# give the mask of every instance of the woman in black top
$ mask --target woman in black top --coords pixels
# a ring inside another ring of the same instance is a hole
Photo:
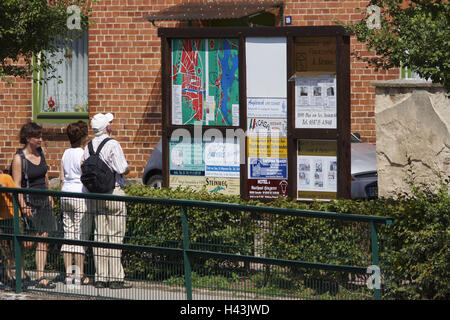
[[[42,143],[42,127],[33,122],[29,122],[20,129],[20,142],[25,146],[15,154],[12,165],[12,176],[15,183],[23,188],[48,189],[48,178],[47,173],[48,167],[41,147]],[[53,203],[53,199],[45,195],[30,194],[30,195],[23,194],[18,198],[24,215],[26,215],[31,223],[30,229],[38,234],[37,236],[47,237],[49,233],[56,230],[56,222],[52,211]],[[44,277],[44,271],[47,259],[48,247],[48,243],[38,241],[36,249],[37,282],[35,286],[41,288],[53,289],[56,285]]]

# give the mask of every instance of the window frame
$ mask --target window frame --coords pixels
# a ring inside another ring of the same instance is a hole
[[[43,97],[42,92],[43,88],[41,71],[35,70],[32,76],[32,117],[34,122],[41,124],[45,123],[56,124],[67,124],[76,121],[81,120],[87,122],[89,121],[89,111],[77,112],[49,112],[41,111],[41,105]],[[90,32],[86,31],[87,43],[87,71],[88,75],[87,80],[88,91],[87,100],[89,104],[89,33]],[[33,65],[37,65],[37,57],[33,55]]]

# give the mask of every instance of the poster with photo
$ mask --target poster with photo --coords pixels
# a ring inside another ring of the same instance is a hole
[[[336,157],[326,157],[304,156],[297,156],[298,172],[298,178],[297,182],[299,191],[313,191],[336,192],[337,180],[337,168],[332,167],[331,163],[336,163]],[[330,168],[336,169],[331,171]]]
[[[298,198],[307,200],[316,199],[335,199],[337,190],[337,158],[336,154],[337,148],[337,142],[332,140],[306,140],[302,139],[297,141],[297,186]]]
[[[248,173],[249,174],[248,178],[253,179],[263,179],[261,178],[270,179],[287,179],[287,158],[254,158],[250,157],[248,165],[249,166]]]
[[[317,128],[322,129],[337,128],[336,97],[336,77],[333,75],[322,74],[324,75],[306,76],[297,75],[295,78],[295,128]]]

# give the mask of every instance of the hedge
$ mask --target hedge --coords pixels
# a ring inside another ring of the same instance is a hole
[[[449,272],[450,268],[449,227],[450,198],[447,185],[442,183],[437,193],[412,186],[412,195],[400,195],[395,199],[380,199],[363,201],[347,200],[337,200],[329,202],[304,203],[281,198],[269,203],[264,203],[254,200],[245,201],[236,196],[211,195],[205,191],[195,192],[189,189],[152,189],[147,186],[136,184],[126,187],[126,194],[130,196],[211,201],[276,207],[294,209],[303,209],[365,215],[385,216],[393,218],[394,222],[391,226],[380,228],[380,238],[390,238],[392,243],[390,250],[392,265],[392,289],[390,294],[393,299],[449,299]],[[329,220],[294,217],[285,217],[275,215],[270,217],[273,228],[263,236],[265,255],[280,258],[305,260],[305,253],[309,254],[307,261],[365,265],[371,265],[365,252],[346,241],[341,241],[342,230],[356,235],[359,230],[354,230],[344,223],[339,225],[333,224]],[[209,210],[198,208],[189,211],[191,242],[208,243],[205,247],[223,252],[248,254],[249,243],[255,239],[257,221],[252,214],[225,210]],[[166,206],[129,203],[127,229],[128,242],[158,246],[181,247],[182,239],[179,208]],[[312,232],[319,236],[309,241],[301,234],[311,237]],[[140,268],[145,269],[144,265],[132,267],[134,272]],[[210,261],[196,261],[206,265],[215,263]],[[236,232],[238,226],[248,226],[243,230]]]

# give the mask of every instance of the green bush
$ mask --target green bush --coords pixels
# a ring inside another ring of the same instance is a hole
[[[450,267],[449,228],[450,196],[445,185],[436,193],[412,187],[412,196],[401,195],[397,200],[383,199],[364,201],[340,200],[325,202],[303,203],[286,199],[278,199],[269,203],[262,203],[254,200],[246,201],[234,196],[212,195],[204,191],[196,192],[189,189],[152,189],[142,185],[131,185],[126,188],[127,195],[131,196],[172,199],[183,199],[199,201],[212,201],[296,209],[324,211],[364,215],[386,216],[394,219],[392,226],[379,226],[380,250],[380,261],[392,261],[391,297],[398,299],[446,299],[450,297],[448,284]],[[255,215],[250,212],[197,208],[191,208],[188,213],[190,232],[191,248],[239,254],[253,254],[250,248],[257,246],[265,256],[286,259],[296,259],[304,261],[366,266],[371,265],[370,243],[360,236],[370,231],[367,225],[323,219],[316,219],[297,217],[287,217],[280,215]],[[146,245],[182,248],[182,231],[179,207],[137,203],[128,203],[127,242]],[[167,279],[178,276],[182,269],[163,274],[162,266],[160,271],[147,273],[146,277],[152,279]],[[210,272],[215,273],[216,261],[212,259],[205,261],[199,259],[194,262],[207,267],[211,265]],[[128,272],[144,272],[145,264],[130,264]],[[303,279],[310,277],[321,277],[321,273],[316,270],[309,273],[301,273]],[[180,257],[159,257],[163,260],[180,261]],[[264,227],[262,243],[254,243]],[[300,275],[292,268],[289,276],[293,279]]]

